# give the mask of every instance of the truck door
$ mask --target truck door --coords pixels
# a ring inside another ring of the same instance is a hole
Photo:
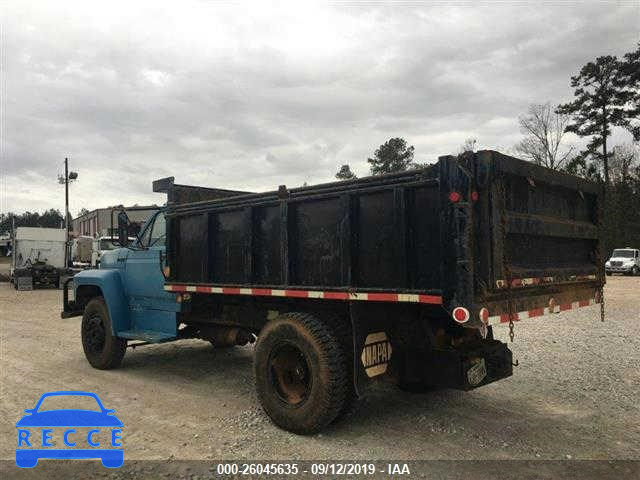
[[[158,340],[175,338],[177,333],[176,312],[180,309],[175,300],[175,294],[164,291],[164,279],[161,268],[161,260],[165,253],[166,230],[164,212],[161,211],[151,218],[142,235],[141,244],[129,250],[124,277],[133,329],[136,338]]]

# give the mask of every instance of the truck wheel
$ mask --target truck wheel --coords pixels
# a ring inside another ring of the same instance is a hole
[[[280,316],[266,325],[259,334],[254,361],[254,369],[257,394],[263,408],[272,421],[280,427],[295,433],[306,434],[317,432],[332,422],[342,410],[348,390],[350,381],[344,353],[335,335],[326,325],[310,314],[296,313],[288,313]]]
[[[117,368],[121,363],[125,353],[127,344],[126,340],[118,338],[112,335],[111,321],[107,307],[102,297],[94,297],[87,305],[84,310],[81,327],[81,332],[83,348],[86,357],[90,364],[95,368],[103,370]]]
[[[639,267],[635,266],[632,269],[631,274],[632,276],[636,276],[640,273],[638,268]]]

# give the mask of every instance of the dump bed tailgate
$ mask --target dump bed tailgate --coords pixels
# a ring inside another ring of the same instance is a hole
[[[477,153],[474,158],[475,180],[479,200],[474,204],[475,284],[476,303],[487,308],[490,323],[508,322],[510,317],[516,320],[562,311],[599,302],[604,276],[601,246],[599,237],[601,212],[601,187],[597,184],[494,152]]]

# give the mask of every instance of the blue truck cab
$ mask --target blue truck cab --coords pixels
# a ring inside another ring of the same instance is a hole
[[[106,252],[103,256],[98,269],[83,270],[72,279],[74,295],[70,302],[68,293],[69,285],[65,285],[62,318],[84,315],[82,329],[83,347],[90,363],[96,368],[111,368],[121,361],[128,340],[137,340],[148,343],[154,343],[176,340],[178,333],[177,313],[182,305],[176,301],[177,295],[164,290],[163,266],[165,255],[166,227],[165,213],[162,209],[151,216],[144,226],[136,242],[131,245]],[[104,354],[105,344],[114,347],[110,355]]]

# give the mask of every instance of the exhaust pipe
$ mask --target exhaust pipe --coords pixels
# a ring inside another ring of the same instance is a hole
[[[214,338],[209,338],[215,347],[225,347],[238,345],[243,346],[249,343],[254,343],[256,339],[255,335],[248,331],[238,327],[214,326],[211,329],[207,329],[207,334]]]

